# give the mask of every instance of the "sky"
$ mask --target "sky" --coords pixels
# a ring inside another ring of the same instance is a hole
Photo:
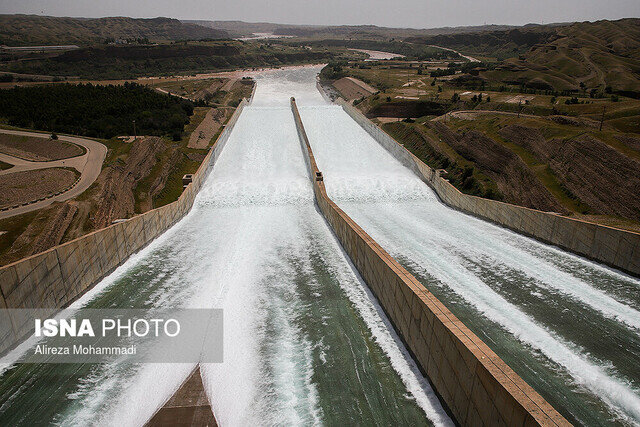
[[[332,25],[348,25],[371,24],[390,27],[431,28],[447,26],[462,26],[492,24],[523,25],[529,23],[545,23],[640,17],[640,0],[365,0],[46,0],[0,0],[0,13],[24,13],[56,16],[95,17],[113,16],[148,17],[164,16],[182,19],[219,20],[241,20],[249,22],[267,22],[297,24]]]

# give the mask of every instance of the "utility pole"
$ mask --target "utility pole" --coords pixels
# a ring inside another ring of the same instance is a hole
[[[518,113],[517,117],[520,118],[521,110],[522,101],[520,99],[518,106]]]
[[[603,106],[602,116],[601,119],[600,126],[599,130],[602,131],[603,127],[603,123],[605,118],[606,106],[607,105]]]
[[[134,138],[134,142],[137,138],[136,127],[136,122],[134,118],[133,122]]]

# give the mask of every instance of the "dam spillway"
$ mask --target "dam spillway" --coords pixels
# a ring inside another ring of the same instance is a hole
[[[640,283],[637,279],[452,209],[441,203],[433,191],[385,150],[338,105],[300,107],[300,112],[318,167],[322,171],[328,196],[435,295],[512,368],[570,421],[586,425],[615,422],[632,424],[640,420]]]
[[[314,103],[323,101],[313,85],[313,74],[277,73],[261,77],[252,104],[244,109],[230,137],[188,215],[77,301],[72,307],[156,307],[223,308],[225,325],[224,363],[200,366],[203,380],[215,417],[221,425],[305,425],[318,423],[442,425],[451,423],[439,402],[352,266],[314,204],[314,200],[289,104],[290,93]],[[51,423],[66,425],[143,425],[193,371],[193,364],[69,364],[63,365],[6,363],[0,378],[0,425]],[[19,360],[20,347],[10,354]]]
[[[450,209],[440,203],[434,193],[360,128],[341,108],[326,103],[315,88],[316,69],[271,72],[259,77],[255,98],[243,112],[189,215],[77,301],[74,307],[223,307],[225,315],[225,362],[200,367],[213,412],[221,425],[272,424],[451,424],[446,413],[315,206],[288,99],[294,95],[330,197],[442,301],[518,373],[571,421],[586,424],[614,422],[633,424],[639,420],[640,353],[638,280]],[[0,375],[0,424],[31,424],[44,421],[59,424],[143,425],[193,371],[193,364],[102,365],[30,365],[8,362]]]

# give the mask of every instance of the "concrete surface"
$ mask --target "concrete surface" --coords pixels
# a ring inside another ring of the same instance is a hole
[[[460,321],[430,292],[379,245],[328,197],[321,174],[318,168],[294,100],[292,99],[292,109],[305,158],[313,184],[318,206],[356,268],[375,296],[422,370],[426,375],[459,424],[492,426],[497,425],[547,425],[551,426],[570,425],[554,408],[512,370],[481,340]]]
[[[38,308],[49,309],[51,313],[67,306],[107,275],[127,260],[129,256],[140,250],[188,213],[201,186],[218,157],[247,101],[243,100],[238,107],[193,177],[193,181],[183,192],[177,201],[99,230],[0,268],[0,308]],[[33,325],[16,325],[10,336],[0,338],[0,354],[12,348],[33,331]]]
[[[640,277],[640,233],[623,230],[574,219],[551,213],[469,195],[460,192],[437,172],[425,164],[392,138],[355,108],[342,100],[337,103],[377,141],[404,165],[410,169],[424,182],[430,186],[444,203],[453,208],[492,222],[541,241],[618,269],[630,274]]]

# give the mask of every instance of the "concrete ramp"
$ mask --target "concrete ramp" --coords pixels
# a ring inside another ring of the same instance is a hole
[[[217,426],[217,423],[208,400],[204,389],[199,364],[179,389],[151,419],[145,426],[149,427],[172,426]]]

